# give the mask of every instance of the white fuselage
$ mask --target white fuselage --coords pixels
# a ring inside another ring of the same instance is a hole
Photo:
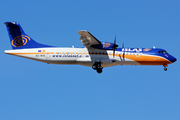
[[[87,66],[92,66],[94,62],[100,62],[102,63],[102,67],[108,67],[118,65],[140,65],[139,63],[130,59],[124,58],[122,61],[122,57],[117,56],[122,54],[122,52],[120,50],[118,53],[118,50],[113,58],[113,51],[111,50],[100,50],[96,49],[78,48],[64,48],[52,47],[50,48],[37,48],[25,49],[9,50],[5,50],[5,53],[13,55],[30,59],[42,62],[53,64],[77,64]]]
[[[50,64],[76,64],[80,65],[89,66],[91,67],[99,73],[103,73],[102,72],[103,67],[108,67],[118,65],[163,65],[166,72],[167,68],[167,65],[172,63],[176,61],[176,58],[168,54],[165,50],[161,49],[149,48],[124,48],[124,43],[122,47],[123,48],[117,48],[118,46],[116,43],[116,36],[114,42],[115,43],[106,42],[102,42],[100,41],[96,38],[89,32],[85,30],[79,31],[77,32],[80,36],[80,40],[85,48],[65,48],[55,47],[39,43],[34,40],[28,35],[25,33],[19,23],[15,22],[5,22],[5,24],[7,28],[10,40],[11,45],[14,50],[5,50],[5,53],[8,54],[17,56],[34,60]]]

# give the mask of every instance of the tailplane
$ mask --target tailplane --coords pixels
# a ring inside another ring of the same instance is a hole
[[[34,48],[39,48],[48,47],[52,47],[52,46],[41,44],[35,41],[25,33],[19,23],[15,22],[5,22],[4,24],[6,25],[10,40],[11,44],[13,49],[19,49]]]

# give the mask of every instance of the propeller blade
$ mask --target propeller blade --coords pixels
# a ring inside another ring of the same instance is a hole
[[[113,58],[115,54],[115,49],[113,49]]]
[[[125,52],[124,45],[124,41],[122,46],[123,52],[123,62],[124,60]]]
[[[114,46],[115,50],[118,46],[116,43],[116,34],[115,36],[113,48]]]
[[[119,53],[119,56],[122,62],[122,60],[121,55]]]
[[[114,45],[116,44],[116,36],[115,34]]]
[[[118,45],[116,43],[116,34],[115,37],[113,47],[113,58],[115,55],[115,50],[117,49]]]
[[[115,54],[116,44],[116,34],[115,37],[113,47],[113,58]]]
[[[125,51],[123,54],[123,60],[124,62]]]

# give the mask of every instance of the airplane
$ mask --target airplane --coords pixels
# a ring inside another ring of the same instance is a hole
[[[78,32],[80,36],[80,40],[84,46],[84,48],[76,48],[73,46],[68,48],[66,47],[58,47],[42,44],[37,42],[24,32],[22,28],[18,22],[5,22],[4,24],[6,25],[10,40],[11,45],[13,50],[4,50],[5,54],[7,54],[25,58],[46,63],[51,64],[68,64],[75,65],[75,64],[92,67],[93,69],[97,71],[97,73],[102,73],[102,69],[105,67],[109,67],[119,65],[160,65],[164,66],[164,69],[166,72],[168,64],[174,63],[177,59],[168,53],[166,50],[158,48],[152,47],[154,48],[125,48],[123,42],[122,48],[118,48],[118,46],[116,43],[116,37],[115,35],[114,43],[106,42],[102,42],[100,41],[89,32],[85,30],[79,31]]]

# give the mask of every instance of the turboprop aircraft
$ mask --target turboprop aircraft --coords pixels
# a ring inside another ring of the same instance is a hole
[[[116,43],[116,37],[115,37],[114,43],[106,42],[102,42],[93,36],[90,32],[86,31],[78,31],[78,32],[80,36],[80,40],[85,47],[86,48],[78,48],[56,47],[43,44],[39,43],[34,40],[28,35],[25,33],[19,23],[15,22],[5,22],[9,36],[11,45],[13,50],[5,50],[6,55],[7,54],[14,55],[16,56],[34,60],[50,64],[76,64],[85,66],[89,66],[91,67],[99,73],[101,73],[104,66],[105,67],[109,67],[119,65],[160,65],[164,66],[164,70],[166,71],[167,69],[167,65],[175,62],[176,58],[171,55],[166,51],[164,49],[154,48],[125,48],[123,42],[122,48],[118,48],[118,46]]]

